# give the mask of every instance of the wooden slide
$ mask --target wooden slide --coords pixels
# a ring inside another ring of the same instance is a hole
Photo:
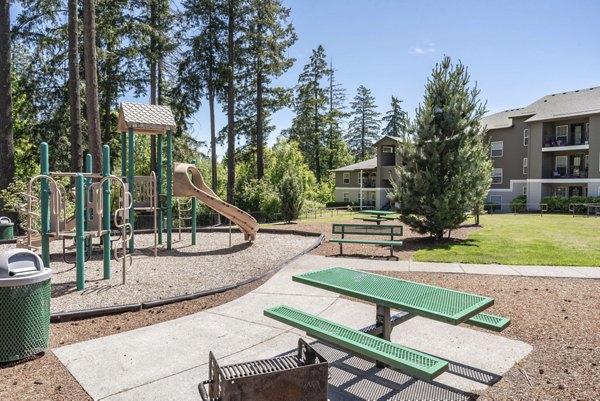
[[[220,199],[205,183],[201,174],[194,164],[183,163],[175,163],[173,179],[173,196],[178,197],[195,197],[212,209],[228,219],[239,227],[244,234],[244,238],[251,241],[255,240],[259,225],[255,219],[249,214],[242,210]]]

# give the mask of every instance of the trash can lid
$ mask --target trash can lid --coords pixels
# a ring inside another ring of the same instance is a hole
[[[22,286],[36,283],[50,279],[51,275],[51,269],[44,267],[41,258],[35,252],[24,249],[11,249],[0,254],[0,287]]]
[[[13,226],[14,224],[9,217],[0,217],[0,225],[1,227],[8,226]]]

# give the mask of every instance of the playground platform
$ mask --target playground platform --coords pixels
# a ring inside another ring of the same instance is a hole
[[[372,270],[411,269],[411,263],[375,261],[305,255],[288,265],[255,290],[234,301],[200,313],[115,335],[58,348],[53,351],[87,392],[96,400],[188,400],[199,399],[197,384],[208,376],[208,354],[211,350],[223,364],[266,358],[294,351],[299,337],[305,337],[304,333],[263,316],[263,308],[279,304],[286,304],[355,328],[360,328],[372,324],[374,306],[349,300],[327,291],[292,282],[293,275],[335,265]],[[529,344],[467,327],[449,325],[417,317],[396,328],[392,333],[392,341],[448,360],[451,368],[432,382],[421,381],[390,369],[377,369],[374,364],[319,343],[314,345],[330,362],[329,396],[331,400],[400,399],[468,400],[500,379],[502,375],[533,350]],[[442,269],[442,266],[429,265],[430,270]]]

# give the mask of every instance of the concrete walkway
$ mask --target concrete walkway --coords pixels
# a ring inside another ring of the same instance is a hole
[[[457,273],[478,273],[589,278],[600,276],[594,268],[562,268],[511,266],[482,266],[458,264],[431,264],[324,257],[316,255],[305,255],[287,266],[257,289],[227,304],[192,315],[119,334],[58,348],[53,351],[94,400],[187,400],[199,400],[197,384],[208,377],[208,354],[211,350],[222,364],[268,358],[295,350],[299,337],[305,337],[304,333],[263,316],[262,309],[280,304],[286,304],[359,329],[373,323],[375,308],[371,305],[340,298],[334,293],[293,282],[290,278],[295,274],[336,265],[367,270],[452,272]],[[454,326],[418,317],[404,323],[393,331],[392,341],[449,360],[451,369],[432,382],[423,382],[389,369],[379,370],[373,364],[318,343],[314,345],[330,362],[330,400],[396,399],[468,399],[466,392],[483,391],[532,350],[530,345],[492,333],[461,326]]]
[[[517,276],[546,277],[579,278],[591,278],[600,279],[600,267],[554,266],[510,265],[484,264],[444,263],[384,260],[380,259],[375,260],[340,257],[328,257],[309,254],[302,257],[302,262],[304,266],[316,269],[326,266],[340,266],[371,271],[393,271],[416,272],[454,273],[475,274],[506,275]]]

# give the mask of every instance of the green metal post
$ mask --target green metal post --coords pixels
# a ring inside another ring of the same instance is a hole
[[[127,176],[127,141],[126,132],[122,132],[121,135],[121,177],[123,178]]]
[[[84,268],[85,254],[84,216],[84,178],[81,173],[77,173],[75,180],[76,190],[76,217],[75,215],[76,223],[76,282],[77,290],[83,290],[85,286]]]
[[[196,238],[197,232],[196,234],[197,226],[196,217],[197,217],[196,213],[197,205],[197,201],[196,197],[192,197],[191,204],[191,221],[192,241],[192,245],[196,245]],[[192,164],[196,165],[196,163],[195,159],[192,163]]]
[[[129,192],[132,194],[132,203],[130,211],[129,218],[131,226],[131,237],[129,247],[129,251],[132,255],[134,252],[134,222],[135,224],[134,205],[135,199],[133,199],[134,191],[134,128],[129,128],[128,164],[129,164],[128,177]]]
[[[108,178],[103,184],[103,230],[105,231],[103,237],[103,255],[104,279],[111,279],[111,273],[110,268],[111,256],[110,236],[111,234],[111,198],[110,191],[111,193],[110,181]],[[104,145],[102,154],[103,158],[103,169],[102,176],[106,177],[110,176],[110,149],[108,145]]]
[[[50,222],[49,197],[50,193],[49,188],[48,179],[41,179],[41,186],[40,202],[41,208],[41,239],[42,259],[45,267],[50,267],[49,248],[49,238],[48,234],[50,230]],[[43,175],[49,175],[49,166],[48,145],[45,141],[40,144],[40,167],[41,165],[40,173]]]
[[[167,158],[166,175],[167,189],[166,187],[167,195],[167,206],[166,204],[167,212],[167,250],[172,249],[172,172],[172,133],[169,129],[167,132]]]
[[[156,150],[157,158],[157,164],[156,162],[157,170],[157,191],[159,196],[158,203],[159,208],[158,213],[158,225],[157,229],[158,233],[158,243],[161,244],[163,243],[163,221],[162,200],[159,198],[162,193],[162,167],[163,163],[162,150],[163,142],[162,144],[163,135],[159,134],[156,141],[157,147],[157,152]]]
[[[85,177],[84,184],[85,195],[84,198],[85,217],[84,224],[84,230],[89,230],[88,221],[90,216],[90,212],[87,208],[87,202],[85,202],[85,199],[90,199],[91,195],[91,187],[92,181],[91,177]],[[91,154],[87,154],[85,164],[85,172],[92,174],[93,165],[92,161],[93,161]]]

